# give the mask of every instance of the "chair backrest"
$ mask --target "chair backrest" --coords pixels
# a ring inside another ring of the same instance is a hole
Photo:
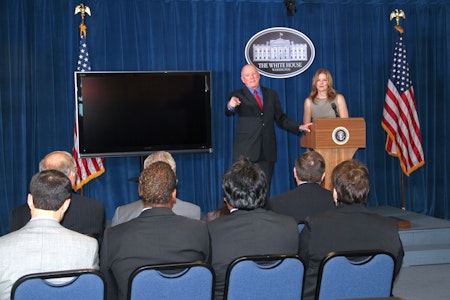
[[[358,298],[373,298],[390,297],[392,293],[393,282],[394,278],[395,261],[393,255],[383,250],[371,250],[369,251],[353,251],[335,252],[329,253],[327,257],[321,262],[317,283],[316,294],[316,299],[323,300],[327,299]]]
[[[306,224],[302,221],[300,221],[300,223],[299,221],[297,225],[298,227],[298,232],[301,233],[305,225]]]
[[[11,291],[11,300],[58,300],[62,299],[69,300],[97,300],[106,299],[106,285],[104,277],[99,271],[91,269],[82,269],[80,270],[75,270],[37,273],[26,275],[18,279],[14,284]]]
[[[226,277],[224,295],[224,299],[257,299],[261,300],[266,299],[301,299],[304,279],[304,264],[298,256],[282,255],[264,255],[260,256],[253,256],[241,257],[233,261],[228,267]]]
[[[173,264],[151,265],[141,267],[136,269],[131,275],[129,279],[128,290],[128,299],[136,300],[145,299],[213,299],[214,293],[214,283],[215,277],[214,272],[211,266],[207,264],[198,262],[200,263],[183,263]]]

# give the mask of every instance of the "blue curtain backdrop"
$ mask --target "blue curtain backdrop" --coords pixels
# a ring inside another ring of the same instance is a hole
[[[384,146],[386,136],[380,124],[395,35],[394,22],[389,21],[389,13],[398,7],[406,13],[406,20],[402,20],[421,128],[426,164],[404,180],[405,207],[409,210],[445,219],[450,219],[448,117],[450,110],[448,78],[450,73],[448,58],[450,51],[450,4],[447,0],[435,1],[368,1],[296,1],[297,12],[289,17],[282,0],[185,0],[85,0],[84,4],[90,7],[93,16],[86,16],[88,46],[93,70],[212,70],[213,154],[176,154],[179,183],[179,198],[199,204],[205,213],[220,206],[222,197],[220,185],[222,173],[230,166],[235,120],[224,115],[224,108],[229,91],[241,87],[240,70],[245,62],[244,49],[247,42],[255,33],[270,27],[289,27],[305,33],[315,45],[316,57],[310,68],[300,75],[286,79],[262,78],[261,83],[278,91],[283,107],[292,119],[302,120],[303,101],[310,91],[312,74],[320,67],[326,67],[333,73],[336,89],[346,97],[351,117],[365,117],[367,128],[367,147],[357,151],[356,157],[368,165],[371,175],[370,206],[388,205],[401,208],[401,174],[398,159],[387,155]],[[79,0],[0,0],[0,101],[1,111],[0,134],[0,235],[8,232],[9,210],[25,202],[30,178],[37,171],[39,160],[47,153],[56,149],[70,151],[73,144],[74,105],[74,75],[78,50],[80,15],[73,15]],[[128,179],[140,175],[140,157],[105,158],[106,173],[84,186],[84,194],[105,203],[108,219],[112,217],[115,207],[137,199],[137,184]],[[299,137],[277,129],[279,152],[272,187],[272,195],[294,188],[292,170],[295,158],[306,149],[299,148]]]

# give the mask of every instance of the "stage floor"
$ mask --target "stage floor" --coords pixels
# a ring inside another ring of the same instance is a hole
[[[402,241],[405,252],[403,266],[425,265],[436,264],[446,264],[450,263],[450,221],[420,214],[388,206],[383,206],[379,207],[369,207],[370,210],[384,216],[396,218],[400,224],[407,222],[409,227],[405,228],[399,225],[399,234]]]
[[[377,207],[369,207],[370,210],[384,216],[391,217],[399,218],[400,219],[410,221],[411,227],[400,230],[408,230],[429,229],[446,228],[450,228],[450,221],[424,215],[409,211],[398,208],[387,206],[381,206]]]

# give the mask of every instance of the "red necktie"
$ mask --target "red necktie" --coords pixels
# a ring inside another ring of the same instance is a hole
[[[259,95],[256,89],[255,88],[254,93],[255,97],[258,104],[262,112],[263,108],[263,105],[260,97],[259,96]]]

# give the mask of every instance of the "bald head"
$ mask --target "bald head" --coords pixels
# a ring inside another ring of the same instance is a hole
[[[55,151],[48,154],[40,161],[39,166],[39,171],[50,170],[57,170],[61,172],[66,175],[70,180],[73,187],[75,183],[76,175],[77,171],[75,162],[71,154],[65,151]]]

